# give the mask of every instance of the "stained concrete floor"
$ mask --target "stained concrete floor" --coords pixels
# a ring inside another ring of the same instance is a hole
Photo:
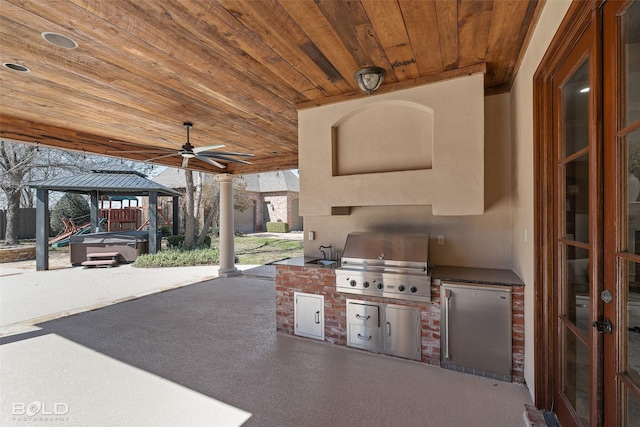
[[[240,277],[211,280],[39,324],[37,330],[0,338],[0,425],[23,425],[40,417],[58,418],[45,424],[71,426],[364,426],[523,426],[524,403],[532,403],[526,387],[453,372],[415,362],[334,346],[311,340],[275,333],[275,288],[270,269],[256,269]]]

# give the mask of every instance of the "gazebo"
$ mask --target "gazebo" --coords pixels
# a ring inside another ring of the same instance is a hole
[[[105,196],[147,196],[149,200],[149,251],[155,254],[158,241],[157,231],[158,217],[158,196],[168,196],[173,197],[173,234],[178,234],[177,226],[178,222],[178,198],[181,193],[150,180],[142,173],[126,168],[111,167],[107,169],[95,169],[90,172],[75,176],[55,178],[43,181],[30,183],[29,187],[37,190],[36,222],[36,271],[48,270],[48,249],[49,211],[48,207],[50,191],[66,192],[90,195],[90,219],[92,232],[97,232],[99,228],[99,198]]]

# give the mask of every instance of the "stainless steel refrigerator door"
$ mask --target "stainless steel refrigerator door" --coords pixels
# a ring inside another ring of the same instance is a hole
[[[479,285],[458,285],[443,282],[441,288],[441,360],[443,367],[456,370],[510,381],[512,362],[512,352],[511,289],[507,287],[491,287]]]

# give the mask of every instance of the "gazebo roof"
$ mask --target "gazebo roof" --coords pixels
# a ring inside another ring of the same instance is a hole
[[[84,194],[96,191],[101,195],[133,195],[142,196],[149,195],[150,192],[156,192],[161,196],[178,196],[183,195],[179,192],[171,189],[146,178],[144,174],[133,170],[122,168],[112,167],[109,169],[95,169],[90,172],[75,176],[63,177],[55,178],[37,182],[33,182],[28,184],[31,188],[65,192],[80,193]]]

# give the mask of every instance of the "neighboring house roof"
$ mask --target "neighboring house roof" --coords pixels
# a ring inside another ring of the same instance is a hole
[[[299,177],[289,170],[279,171],[243,175],[239,178],[246,182],[246,191],[259,193],[278,192],[299,192]],[[178,189],[184,189],[186,185],[185,180],[185,174],[183,169],[173,168],[168,168],[152,179],[156,182],[171,188]],[[205,173],[205,177],[212,176]]]
[[[147,179],[145,175],[136,171],[119,167],[112,167],[107,170],[94,169],[89,173],[73,176],[55,178],[42,181],[34,182],[27,184],[32,188],[66,192],[81,193],[85,194],[93,191],[97,191],[101,194],[106,195],[133,195],[144,196],[154,191],[163,196],[180,196],[181,193],[151,180]]]
[[[166,168],[165,170],[152,179],[157,183],[173,189],[185,189],[186,185],[185,170],[178,168]],[[212,175],[208,174],[203,174],[203,179],[205,182],[213,179]]]
[[[247,184],[246,191],[259,193],[278,192],[299,192],[299,177],[289,170],[284,170],[282,171],[278,171],[243,175],[242,177]]]

